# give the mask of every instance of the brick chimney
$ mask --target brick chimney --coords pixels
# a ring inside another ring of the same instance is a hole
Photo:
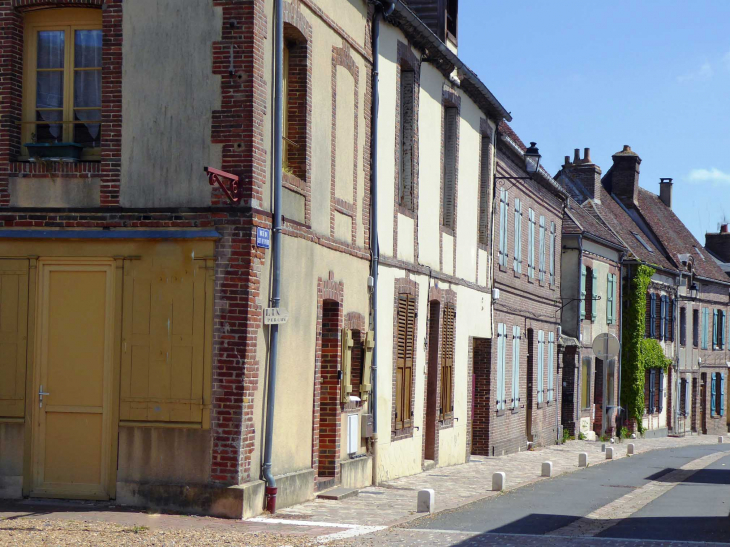
[[[602,172],[599,166],[593,163],[590,157],[590,148],[584,148],[584,156],[581,160],[579,148],[574,150],[574,160],[570,162],[569,156],[565,156],[565,164],[563,168],[570,177],[582,185],[591,200],[592,199],[600,203],[601,189],[601,178]]]
[[[730,229],[728,224],[722,224],[719,233],[706,233],[706,240],[705,245],[706,249],[715,254],[718,258],[724,262],[730,262]]]
[[[638,207],[638,201],[639,177],[641,159],[628,145],[624,145],[622,150],[612,156],[613,160],[612,181],[612,193],[628,208]]]
[[[660,192],[659,196],[662,202],[670,209],[672,209],[672,196],[673,178],[660,178]]]

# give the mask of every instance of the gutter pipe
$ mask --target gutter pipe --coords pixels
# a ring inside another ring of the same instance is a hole
[[[577,336],[579,344],[578,346],[579,350],[577,357],[577,361],[576,365],[577,369],[577,379],[576,385],[579,395],[582,391],[582,380],[581,376],[582,370],[583,343],[582,338],[582,321],[580,313],[580,285],[579,288],[579,295],[577,315]],[[582,274],[583,256],[583,238],[582,234],[578,236],[579,256],[578,273],[579,279]],[[581,408],[585,401],[581,401],[576,407],[576,436],[577,438],[580,430],[580,416]]]
[[[275,74],[274,123],[273,132],[274,136],[273,179],[273,193],[274,197],[272,231],[272,268],[273,272],[271,302],[272,308],[278,308],[280,304],[281,274],[281,205],[282,183],[283,92],[283,0],[275,0]],[[278,337],[279,324],[270,324],[270,345],[268,379],[266,405],[266,419],[264,459],[262,474],[266,483],[265,492],[266,508],[271,514],[275,514],[277,490],[276,482],[272,473],[272,463],[277,360],[278,356]]]
[[[624,295],[622,287],[623,287],[623,262],[627,252],[622,252],[619,256],[619,274],[618,278],[620,283],[619,287],[620,297],[618,301],[619,314],[618,312],[619,327],[618,331],[619,335],[619,352],[617,362],[618,360],[618,395],[616,403],[617,411],[616,427],[619,428],[619,421],[623,426],[621,399],[621,382],[622,362],[623,340],[623,303]],[[629,284],[627,281],[627,287]]]
[[[372,48],[373,56],[372,93],[373,97],[372,110],[371,191],[371,239],[370,243],[372,256],[371,265],[371,275],[373,282],[371,297],[372,320],[374,347],[371,366],[372,382],[371,410],[373,417],[373,428],[372,447],[373,453],[372,476],[372,485],[378,485],[378,380],[377,376],[378,364],[378,291],[379,250],[378,227],[378,171],[379,87],[379,51],[380,19],[392,15],[397,1],[382,0],[375,3],[375,10],[373,18]]]

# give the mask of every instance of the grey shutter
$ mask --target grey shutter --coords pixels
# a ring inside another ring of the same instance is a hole
[[[654,405],[655,383],[655,370],[650,368],[649,375],[649,393],[648,410],[648,414],[654,414]]]
[[[455,197],[456,175],[456,156],[457,126],[459,118],[459,112],[457,108],[449,107],[445,109],[444,162],[443,201],[443,225],[448,228],[454,229]]]
[[[486,136],[482,136],[481,151],[481,170],[480,193],[479,216],[479,243],[486,245],[488,241],[489,215],[489,209],[488,205],[490,192],[492,187],[491,182],[491,169],[490,158],[491,140]]]
[[[400,169],[400,205],[413,211],[413,167],[414,127],[414,95],[415,75],[413,71],[401,71],[401,78],[401,146]]]
[[[658,406],[657,411],[661,413],[663,409],[664,389],[664,371],[660,369],[659,374],[659,380],[658,389],[659,393],[658,402]]]

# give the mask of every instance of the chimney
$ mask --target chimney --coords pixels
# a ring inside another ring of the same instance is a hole
[[[622,150],[612,156],[613,160],[612,181],[612,193],[628,208],[638,207],[638,199],[639,177],[641,159],[628,145],[624,145]]]
[[[717,256],[721,260],[724,262],[730,262],[730,230],[727,224],[722,224],[719,233],[706,233],[706,237],[705,248]]]
[[[670,209],[672,209],[672,191],[673,185],[672,178],[660,178],[660,198],[663,203]]]
[[[601,189],[601,178],[602,172],[599,166],[595,165],[591,160],[590,155],[590,148],[584,148],[584,156],[581,160],[579,148],[574,150],[574,159],[572,163],[569,162],[569,156],[565,156],[565,168],[571,178],[580,183],[590,198],[600,203]]]

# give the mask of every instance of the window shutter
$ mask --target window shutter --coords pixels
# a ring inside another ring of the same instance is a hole
[[[397,322],[396,331],[396,389],[395,412],[395,429],[399,430],[403,428],[404,405],[403,399],[406,353],[407,326],[408,308],[408,295],[399,295],[398,302]]]
[[[674,341],[675,332],[676,328],[676,322],[678,319],[678,299],[671,299],[671,313],[670,317],[671,319],[671,323],[669,331],[669,340]]]
[[[511,408],[518,408],[519,402],[519,371],[520,349],[520,327],[516,326],[513,326],[513,336],[512,353],[513,357],[512,378],[512,393]]]
[[[539,222],[539,258],[538,256],[539,264],[539,280],[544,282],[545,278],[545,217],[540,215]]]
[[[661,296],[660,311],[660,334],[659,332],[660,339],[664,340],[668,339],[667,333],[668,313],[668,298],[665,294]]]
[[[0,417],[21,418],[25,415],[26,354],[27,350],[27,327],[29,303],[29,261],[25,259],[1,259],[0,264]]]
[[[702,317],[702,349],[708,349],[708,341],[709,335],[708,331],[709,327],[708,323],[709,323],[709,308],[703,308],[702,311],[703,316]]]
[[[508,211],[508,190],[500,189],[500,228],[499,251],[499,264],[506,267],[507,263],[507,233]]]
[[[725,374],[720,372],[720,406],[719,410],[720,416],[724,416],[725,410]]]
[[[716,388],[717,390],[716,374],[712,372],[711,377],[711,416],[715,416],[716,412]]]
[[[360,385],[360,397],[362,401],[367,401],[372,388],[371,379],[371,371],[374,346],[374,335],[373,331],[368,331],[366,337],[364,346],[365,354],[363,362],[363,366],[362,377]]]
[[[580,293],[580,318],[581,320],[585,319],[586,311],[586,282],[587,270],[585,265],[581,265],[581,270]]]
[[[543,397],[544,391],[544,331],[538,331],[538,361],[537,376],[538,374],[537,383],[537,399],[538,403],[542,403],[544,399]]]
[[[415,119],[414,112],[414,96],[415,72],[403,70],[401,74],[401,114],[400,118],[401,136],[400,177],[400,205],[413,211],[413,169],[414,123]]]
[[[718,345],[719,349],[723,350],[725,346],[724,330],[725,316],[725,312],[722,310],[718,310]]]
[[[550,331],[549,335],[548,348],[547,378],[548,382],[548,393],[547,400],[552,402],[554,393],[553,367],[554,351],[554,333]]]
[[[655,339],[656,335],[656,294],[651,292],[650,299],[651,310],[650,319],[650,336]]]
[[[491,169],[490,159],[491,139],[487,136],[482,136],[481,145],[481,166],[480,189],[480,204],[479,227],[479,242],[486,245],[489,241],[488,235],[489,233],[489,196],[492,190]]]
[[[496,406],[498,411],[504,409],[504,390],[505,380],[504,376],[505,372],[505,354],[506,332],[506,325],[501,323],[498,326],[498,331],[497,380]]]
[[[453,415],[453,406],[452,385],[454,353],[454,342],[455,330],[454,326],[455,318],[455,311],[452,304],[446,304],[443,309],[442,332],[441,386],[440,393],[440,410],[439,414],[441,420],[450,419]]]
[[[658,391],[658,401],[657,410],[660,414],[663,410],[664,390],[664,370],[659,370]]]
[[[521,273],[521,228],[522,224],[521,201],[517,198],[515,199],[514,214],[514,247],[513,268],[516,273]]]
[[[534,279],[535,275],[534,250],[535,244],[535,215],[533,210],[529,208],[528,215],[529,228],[528,233],[528,276]]]
[[[451,107],[445,108],[444,165],[443,198],[443,226],[454,229],[455,196],[456,176],[456,156],[457,126],[459,118],[459,112],[457,108]]]
[[[718,345],[718,310],[716,309],[714,310],[713,311],[713,344],[712,349],[714,350]]]
[[[550,233],[550,252],[549,275],[549,282],[551,285],[555,285],[555,260],[556,238],[556,226],[554,222],[551,222]]]
[[[595,270],[596,269],[592,269],[592,274],[591,297],[591,320],[594,321],[597,319],[597,302],[595,294],[598,287],[597,274]]]
[[[654,411],[654,407],[655,385],[655,370],[650,368],[649,375],[649,398],[648,396],[649,402],[648,413],[653,415]]]
[[[684,381],[685,383],[685,410],[684,415],[687,416],[689,415],[689,408],[691,403],[690,382],[685,379]]]
[[[348,403],[350,399],[350,395],[352,391],[351,379],[352,357],[352,351],[354,344],[354,342],[351,329],[342,329],[342,348],[341,365],[342,369],[341,390],[341,403]]]

